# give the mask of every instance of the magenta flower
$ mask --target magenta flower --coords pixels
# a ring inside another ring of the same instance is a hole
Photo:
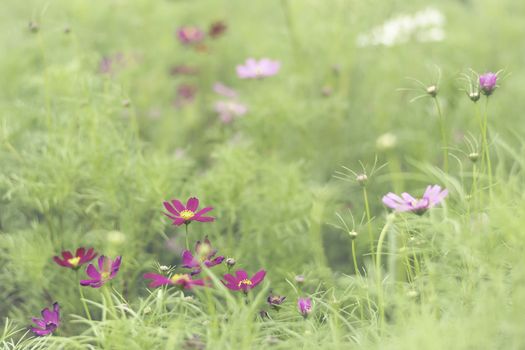
[[[164,206],[169,213],[163,213],[173,221],[173,225],[179,226],[183,224],[188,224],[192,221],[205,222],[209,222],[214,221],[215,217],[202,216],[213,209],[213,207],[206,207],[198,211],[199,201],[197,198],[193,197],[188,199],[186,206],[185,206],[178,200],[171,200],[171,203],[167,201],[163,202]]]
[[[36,327],[32,327],[30,330],[38,336],[43,336],[48,335],[52,333],[59,327],[60,321],[60,310],[59,305],[56,301],[53,305],[53,309],[52,311],[48,308],[43,309],[41,312],[42,317],[41,319],[33,317],[32,320]]]
[[[215,103],[215,111],[217,112],[220,119],[223,123],[227,124],[231,122],[235,119],[244,116],[248,110],[246,106],[238,102],[232,101],[219,101]]]
[[[252,278],[248,278],[247,272],[243,270],[236,271],[235,276],[228,274],[224,275],[223,277],[227,282],[221,281],[228,289],[233,290],[242,290],[245,294],[251,289],[255,288],[264,278],[266,274],[265,270],[262,269],[255,273]]]
[[[192,269],[191,275],[195,275],[201,272],[201,264],[209,268],[217,265],[221,263],[226,258],[223,256],[219,256],[214,258],[218,250],[212,248],[212,246],[208,238],[206,236],[204,242],[197,241],[195,249],[195,256],[188,250],[184,250],[182,256],[182,267]]]
[[[114,278],[119,270],[121,263],[121,256],[118,256],[114,261],[103,255],[98,258],[98,264],[99,270],[97,270],[93,264],[89,264],[86,273],[92,279],[81,280],[80,283],[83,286],[89,286],[93,288],[99,288],[105,284],[105,283]]]
[[[271,60],[266,58],[261,59],[258,61],[252,58],[246,60],[245,65],[238,65],[236,68],[238,77],[242,79],[257,79],[272,76],[277,74],[280,68],[280,61]]]
[[[298,301],[298,309],[301,314],[306,318],[311,312],[312,310],[311,299],[309,298],[299,298]]]
[[[179,86],[178,85],[174,103],[175,107],[180,108],[191,103],[195,100],[197,93],[197,88],[194,86],[187,84],[183,84]]]
[[[225,33],[227,29],[227,25],[222,21],[216,21],[211,24],[208,31],[209,36],[215,39],[221,36]]]
[[[410,211],[418,215],[421,215],[434,206],[438,204],[448,195],[448,189],[443,189],[438,185],[433,186],[429,185],[426,189],[422,199],[416,199],[406,192],[401,194],[401,197],[391,192],[384,196],[382,200],[384,204],[395,211],[402,212]]]
[[[197,27],[195,26],[186,26],[179,28],[177,32],[177,36],[179,40],[182,44],[189,45],[195,44],[199,43],[204,40],[205,37],[205,33]]]
[[[142,276],[146,279],[151,279],[152,281],[147,285],[151,288],[156,288],[160,286],[169,285],[177,285],[184,289],[190,289],[194,286],[204,286],[204,279],[193,280],[189,274],[175,274],[168,278],[166,276],[154,273],[147,273]]]
[[[497,80],[498,78],[497,73],[489,72],[486,73],[481,75],[480,74],[479,81],[480,88],[482,92],[482,93],[486,95],[487,96],[491,95],[496,88],[497,86]]]
[[[62,259],[58,256],[54,256],[53,259],[58,265],[76,270],[77,270],[84,264],[90,261],[96,257],[98,253],[95,253],[93,248],[88,249],[87,252],[84,247],[79,247],[76,251],[74,256],[70,251],[64,251],[61,253]]]

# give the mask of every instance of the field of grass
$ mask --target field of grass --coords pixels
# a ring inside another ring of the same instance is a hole
[[[105,1],[53,0],[4,1],[0,17],[0,267],[0,349],[388,349],[525,349],[525,98],[525,2],[512,0],[369,0],[109,0]],[[153,288],[143,274],[156,273],[172,278],[174,274],[188,273],[180,256],[207,236],[224,261],[193,276],[205,285],[182,290],[178,284]],[[98,255],[122,259],[119,271],[100,288],[79,285],[86,277],[87,262],[76,270],[58,265],[52,257],[79,247],[93,247]],[[428,185],[436,184],[448,190],[447,197],[423,213],[393,211],[382,203],[384,194],[406,192],[420,198]],[[194,196],[215,220],[174,226],[163,203],[176,199],[184,203]],[[268,58],[280,62],[278,73],[261,79],[241,79],[235,69],[249,58]],[[264,280],[246,293],[225,287],[225,275],[243,269],[251,275],[264,268]],[[58,302],[61,321],[43,325],[55,329],[47,336],[35,336],[31,318]],[[479,91],[476,73],[499,72],[496,90],[473,103],[467,93]],[[242,104],[245,114],[228,121],[216,110],[219,101]],[[184,43],[176,33],[192,25],[206,32],[203,41]],[[269,294],[287,297],[279,307],[267,304]],[[226,30],[212,37],[207,29],[213,24],[225,24]],[[298,309],[298,298],[311,299],[311,310]],[[399,29],[404,36],[374,40]],[[229,88],[217,94],[217,82]]]

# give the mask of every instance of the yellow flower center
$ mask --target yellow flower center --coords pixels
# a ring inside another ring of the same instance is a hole
[[[77,267],[79,263],[80,259],[80,257],[73,257],[75,258],[71,258],[67,260],[68,263],[74,267]]]
[[[195,216],[195,213],[193,211],[189,210],[184,210],[180,212],[180,217],[187,221],[188,220]]]
[[[244,285],[246,286],[250,286],[253,285],[252,281],[248,279],[243,279],[245,280],[241,280],[238,284],[238,287],[240,287]]]
[[[101,274],[101,278],[102,280],[106,280],[109,279],[110,275],[110,272],[108,271],[102,271]]]
[[[176,283],[182,280],[188,282],[191,280],[189,276],[186,274],[175,274],[171,277],[171,281],[174,283]]]

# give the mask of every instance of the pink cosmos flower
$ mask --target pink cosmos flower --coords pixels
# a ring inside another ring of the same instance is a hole
[[[220,119],[223,123],[227,124],[231,122],[235,119],[243,116],[247,113],[248,109],[245,105],[235,101],[219,101],[215,103],[215,111],[217,112]]]
[[[384,204],[395,211],[402,212],[410,211],[418,215],[421,215],[434,206],[438,204],[448,195],[448,189],[443,189],[438,185],[433,186],[429,185],[426,189],[422,199],[416,199],[406,192],[401,194],[401,197],[391,192],[384,196],[382,200]]]
[[[83,286],[89,286],[93,288],[99,288],[105,284],[105,283],[114,278],[119,270],[121,263],[121,256],[118,256],[114,261],[103,255],[98,258],[98,266],[99,270],[97,270],[93,264],[89,264],[89,265],[86,271],[87,275],[92,279],[81,280],[80,283]]]
[[[312,309],[311,299],[309,298],[299,298],[298,301],[298,309],[299,311],[305,318],[311,313]]]
[[[183,205],[180,201],[175,199],[170,202],[166,201],[163,203],[165,208],[170,213],[163,213],[173,221],[173,225],[179,226],[183,224],[188,224],[192,221],[205,222],[210,222],[215,220],[215,218],[207,216],[202,216],[213,209],[213,207],[206,207],[198,211],[199,201],[197,198],[193,197],[188,199],[186,206]]]
[[[197,241],[195,248],[195,256],[188,250],[184,250],[182,256],[182,267],[192,269],[191,275],[195,275],[201,272],[201,266],[202,264],[209,268],[217,265],[222,263],[225,258],[224,256],[219,256],[214,258],[217,252],[217,249],[213,249],[211,243],[206,236],[204,242]]]
[[[147,273],[142,276],[146,279],[151,279],[152,281],[147,285],[151,288],[155,288],[160,286],[169,285],[177,285],[184,289],[190,289],[194,286],[204,286],[205,284],[203,279],[193,280],[189,274],[175,274],[168,278],[166,276],[154,273]]]
[[[70,251],[64,251],[61,253],[62,259],[58,256],[54,256],[53,259],[58,265],[76,270],[77,270],[84,264],[90,261],[96,257],[98,253],[95,253],[93,248],[88,249],[87,252],[82,246],[76,250],[74,257]]]
[[[216,82],[213,86],[213,88],[214,92],[222,96],[230,98],[237,98],[238,95],[236,91],[233,89],[220,82]]]
[[[205,34],[202,30],[195,26],[186,26],[179,28],[177,32],[177,36],[179,40],[182,44],[189,45],[195,44],[199,43],[204,40],[205,36]]]
[[[228,289],[233,290],[242,290],[245,294],[251,289],[255,288],[264,278],[266,274],[265,270],[261,269],[250,278],[248,278],[247,272],[243,270],[236,271],[235,276],[228,274],[224,275],[223,277],[226,282],[222,281],[222,282]]]
[[[479,81],[480,88],[482,92],[482,93],[486,95],[487,96],[491,95],[496,88],[497,86],[497,80],[498,78],[497,73],[489,72],[486,73],[481,75],[480,74]]]
[[[258,61],[252,58],[246,60],[245,65],[238,65],[236,68],[238,77],[242,79],[257,79],[272,76],[277,74],[280,68],[280,61],[271,60],[266,58],[261,59]]]
[[[38,336],[43,336],[48,335],[52,333],[59,327],[60,321],[60,309],[59,305],[56,301],[53,305],[53,310],[46,308],[41,311],[42,318],[40,319],[33,316],[32,321],[36,326],[31,328],[31,331]]]

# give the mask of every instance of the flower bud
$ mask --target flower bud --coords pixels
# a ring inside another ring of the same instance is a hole
[[[497,74],[496,74],[492,72],[488,72],[479,76],[479,85],[482,93],[487,96],[490,96],[496,88],[497,86],[497,78],[498,78]]]
[[[368,180],[368,178],[366,174],[359,174],[358,176],[357,174],[356,180],[361,186],[365,186]]]
[[[236,264],[236,260],[233,258],[227,258],[225,261],[227,266],[229,267],[227,268],[231,268]]]
[[[432,97],[436,97],[438,92],[438,90],[437,86],[433,85],[432,85],[426,88],[427,95],[428,94]]]
[[[295,279],[296,283],[301,284],[303,284],[305,281],[305,277],[302,275],[298,275],[294,277],[296,278]]]
[[[475,91],[468,94],[468,95],[471,100],[471,101],[476,102],[479,100],[481,95],[480,94],[478,91]]]
[[[349,235],[352,240],[356,238],[357,238],[358,234],[357,232],[352,230],[353,231],[349,232]]]
[[[385,133],[377,138],[376,143],[376,148],[380,151],[387,151],[395,148],[397,144],[397,138],[394,134],[390,133]]]
[[[165,272],[169,270],[169,267],[165,265],[160,265],[159,267],[160,271]]]
[[[39,26],[37,22],[35,22],[31,21],[30,23],[29,21],[28,27],[29,25],[29,30],[34,33],[39,31]]]
[[[479,153],[475,152],[473,152],[469,154],[468,157],[473,163],[477,162],[479,158]]]

